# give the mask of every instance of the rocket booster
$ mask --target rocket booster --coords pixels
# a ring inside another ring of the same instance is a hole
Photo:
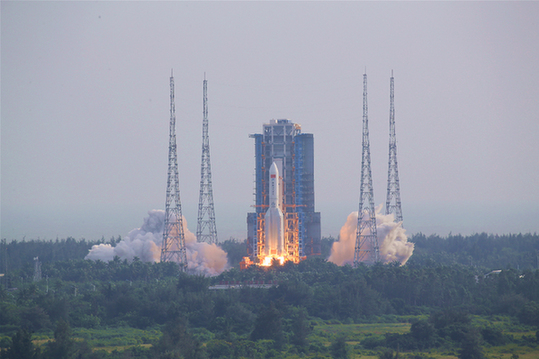
[[[280,184],[279,171],[275,162],[272,163],[269,173],[269,200],[270,206],[265,215],[265,256],[281,256],[285,254],[284,237],[284,217],[281,208],[282,202]]]

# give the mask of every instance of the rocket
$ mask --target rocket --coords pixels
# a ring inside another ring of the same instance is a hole
[[[264,251],[266,256],[281,256],[285,254],[284,237],[284,217],[281,208],[282,202],[280,184],[279,171],[275,162],[272,163],[269,173],[269,201],[270,205],[265,215],[265,247]]]

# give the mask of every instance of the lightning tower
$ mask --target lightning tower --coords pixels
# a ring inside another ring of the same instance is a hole
[[[40,281],[42,279],[41,268],[41,262],[40,262],[38,257],[34,257],[34,274],[33,281],[36,282]]]
[[[177,152],[175,126],[174,80],[173,75],[171,70],[170,85],[170,120],[169,141],[168,172],[166,196],[165,218],[162,247],[161,252],[161,261],[172,261],[178,263],[181,271],[187,270],[187,264],[182,212],[181,208],[179,186],[179,179],[177,157]]]
[[[401,205],[399,180],[397,158],[397,150],[395,128],[394,92],[394,81],[393,72],[392,70],[390,81],[390,105],[389,128],[389,150],[388,173],[387,198],[386,201],[386,215],[393,213],[396,221],[401,222],[403,221]]]
[[[379,250],[377,238],[377,233],[373,189],[371,170],[370,146],[368,124],[367,87],[367,75],[363,74],[363,127],[362,150],[361,182],[360,187],[360,197],[357,230],[354,257],[354,266],[357,267],[361,261],[370,264],[375,263],[379,261]]]
[[[204,75],[203,88],[203,116],[202,139],[201,173],[199,202],[198,213],[198,220],[196,236],[198,242],[218,243],[215,219],[215,215],[213,197],[211,173],[210,152],[208,126],[207,86],[207,81]]]

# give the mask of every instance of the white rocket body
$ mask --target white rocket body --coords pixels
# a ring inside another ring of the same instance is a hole
[[[279,172],[276,164],[274,161],[269,172],[270,177],[269,184],[269,202],[270,206],[265,215],[265,256],[281,256],[285,254],[284,237],[284,217],[281,208],[282,203]]]

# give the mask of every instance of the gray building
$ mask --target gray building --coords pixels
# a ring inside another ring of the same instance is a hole
[[[285,119],[279,119],[263,125],[263,133],[250,135],[255,141],[255,212],[247,214],[248,240],[249,254],[252,260],[256,260],[261,254],[259,248],[264,245],[264,228],[262,224],[263,218],[268,206],[269,169],[273,162],[277,164],[282,181],[283,203],[283,212],[285,219],[285,241],[288,249],[289,257],[295,257],[297,261],[307,256],[320,254],[320,241],[321,237],[320,222],[320,213],[315,211],[314,180],[314,142],[313,135],[301,133],[301,126]]]

